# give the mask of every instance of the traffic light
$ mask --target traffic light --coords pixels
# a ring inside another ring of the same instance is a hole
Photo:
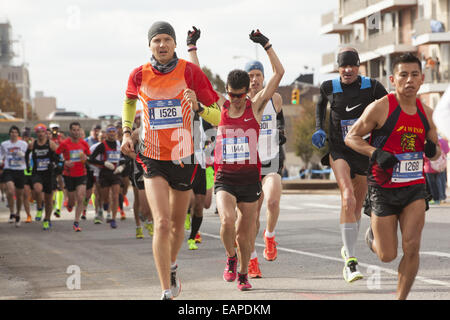
[[[295,104],[299,104],[300,100],[300,90],[298,88],[294,88],[292,91],[291,98],[291,103],[295,105]]]

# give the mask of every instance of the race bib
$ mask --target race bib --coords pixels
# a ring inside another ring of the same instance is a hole
[[[260,135],[271,135],[273,131],[276,128],[273,128],[272,115],[264,115],[262,118],[260,125]]]
[[[250,156],[249,148],[248,137],[236,138],[223,138],[223,160],[226,162],[237,162],[249,160]]]
[[[343,139],[345,139],[346,136],[354,124],[358,119],[350,119],[346,120],[341,120],[341,127]],[[370,133],[363,137],[363,139],[366,139],[370,137]]]
[[[71,150],[70,153],[70,161],[75,162],[79,162],[81,161],[80,156],[83,152],[82,150]]]
[[[9,167],[12,169],[21,169],[25,164],[24,159],[20,157],[11,157],[9,160]]]
[[[36,159],[37,163],[36,170],[39,171],[45,171],[49,169],[50,159],[48,158],[38,158]]]
[[[395,155],[399,161],[394,167],[391,181],[394,183],[399,183],[408,182],[421,179],[423,178],[423,152],[415,152],[413,153],[409,153],[397,154]]]
[[[182,111],[181,104],[181,99],[171,99],[169,100],[159,100],[149,101],[148,104],[150,124],[150,129],[155,130],[177,128],[184,126],[183,125]]]
[[[121,152],[119,151],[108,151],[106,152],[107,156],[107,161],[117,164],[121,159]]]

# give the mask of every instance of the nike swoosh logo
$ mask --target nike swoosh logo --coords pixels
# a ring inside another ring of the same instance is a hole
[[[259,196],[261,193],[262,192],[259,192],[255,195]]]
[[[244,119],[245,122],[247,122],[253,119],[254,118],[249,118],[251,119]]]
[[[346,111],[349,112],[356,108],[357,108],[362,105],[360,104],[357,105],[350,108],[348,106],[346,107]]]

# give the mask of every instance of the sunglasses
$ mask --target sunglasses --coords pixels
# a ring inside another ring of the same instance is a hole
[[[107,133],[112,132],[117,132],[117,129],[114,127],[110,127],[112,128],[108,128],[106,131]]]
[[[242,97],[246,96],[247,92],[243,93],[238,93],[238,94],[230,92],[227,92],[228,96],[231,98],[244,98]]]

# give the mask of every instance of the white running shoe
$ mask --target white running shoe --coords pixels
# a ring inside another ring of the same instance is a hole
[[[173,300],[173,296],[170,291],[168,292],[163,292],[162,295],[161,300]]]
[[[172,293],[173,297],[177,297],[180,294],[181,290],[181,283],[179,279],[177,277],[177,272],[178,266],[173,270],[171,270],[171,287],[170,289]]]
[[[359,280],[363,278],[363,276],[359,270],[358,267],[358,263],[356,258],[351,258],[347,260],[343,270],[343,275],[345,280],[349,283]]]
[[[15,218],[15,227],[20,227],[21,222],[20,220],[20,216],[16,215]]]

